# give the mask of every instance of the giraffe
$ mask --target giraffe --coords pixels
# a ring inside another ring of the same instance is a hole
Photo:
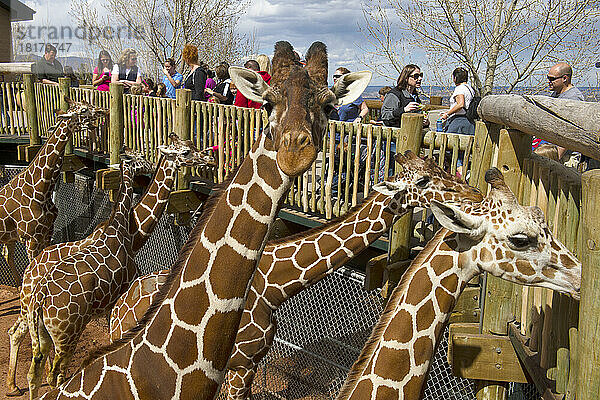
[[[337,399],[420,399],[431,358],[457,299],[469,280],[484,271],[516,283],[544,287],[568,293],[575,298],[579,298],[581,275],[581,264],[567,248],[553,237],[546,224],[543,213],[538,207],[521,206],[506,184],[500,171],[494,168],[486,172],[485,179],[492,186],[488,196],[480,205],[465,206],[464,210],[432,200],[432,210],[443,228],[439,230],[412,263],[391,296],[367,343],[350,371]]]
[[[16,176],[8,183],[0,188],[0,243],[5,244],[10,252],[14,250],[14,246],[17,241],[26,242],[28,259],[32,260],[44,248],[50,243],[53,225],[57,215],[57,209],[52,201],[52,192],[59,176],[62,159],[67,141],[76,129],[83,123],[91,119],[95,119],[105,111],[91,106],[86,102],[75,102],[65,97],[70,107],[68,111],[57,115],[58,122],[44,144],[28,167]],[[20,284],[21,280],[11,256],[8,264],[16,283]]]
[[[395,216],[404,214],[408,207],[428,207],[431,199],[458,204],[463,201],[480,202],[483,198],[478,190],[469,186],[443,170],[430,158],[423,160],[409,151],[405,155],[397,154],[395,160],[403,170],[387,181],[374,186],[374,193],[345,215],[322,226],[279,240],[267,243],[251,286],[238,332],[233,353],[228,365],[228,398],[241,399],[248,397],[257,366],[272,345],[276,331],[275,312],[283,302],[327,276],[357,255],[389,229]],[[122,295],[113,308],[110,323],[111,340],[117,340],[140,319],[168,274],[168,270],[161,270],[137,279],[129,290]]]
[[[41,381],[41,369],[54,343],[55,356],[48,374],[48,381],[51,386],[62,383],[65,377],[66,368],[82,331],[91,319],[106,314],[123,291],[125,291],[137,273],[131,249],[132,237],[129,233],[130,210],[132,205],[133,187],[132,180],[134,175],[151,171],[151,165],[141,157],[128,157],[122,154],[120,189],[112,213],[97,239],[70,256],[58,260],[36,284],[33,288],[27,316],[27,322],[32,343],[33,356],[28,376],[30,398],[35,400]]]
[[[230,74],[238,89],[249,99],[262,102],[269,116],[269,125],[258,138],[227,186],[209,199],[201,219],[192,231],[158,296],[138,325],[120,340],[90,359],[83,368],[61,387],[45,394],[43,399],[58,398],[100,399],[115,398],[155,399],[212,399],[221,383],[232,348],[247,294],[270,227],[294,178],[308,169],[314,161],[327,126],[328,113],[335,104],[346,104],[359,96],[370,80],[371,74],[366,72],[345,75],[345,79],[330,90],[327,86],[327,56],[325,44],[314,42],[306,52],[306,64],[303,68],[296,60],[292,46],[286,42],[277,42],[275,46],[271,86],[267,85],[256,72],[231,66]]]
[[[158,150],[160,155],[152,182],[138,203],[134,206],[130,216],[129,226],[132,237],[132,251],[134,255],[143,247],[159,220],[166,206],[175,181],[177,169],[183,166],[210,165],[214,164],[214,159],[207,151],[199,152],[191,141],[182,141],[174,132],[169,135],[172,143],[168,146],[159,146]],[[20,314],[15,323],[8,332],[10,337],[10,352],[8,372],[6,382],[8,389],[7,396],[18,396],[22,394],[20,389],[16,384],[16,370],[19,347],[28,330],[27,319],[31,297],[32,289],[56,262],[78,252],[91,243],[95,243],[103,232],[105,223],[101,223],[88,237],[78,241],[55,244],[44,249],[28,266],[23,275],[23,281],[20,291],[20,301],[21,307]]]

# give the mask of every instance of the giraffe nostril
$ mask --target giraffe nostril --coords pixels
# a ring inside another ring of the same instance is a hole
[[[310,135],[309,135],[305,133],[304,134],[300,134],[297,139],[297,142],[300,149],[310,145],[311,141]]]

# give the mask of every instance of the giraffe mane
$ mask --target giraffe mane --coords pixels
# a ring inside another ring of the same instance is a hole
[[[153,318],[162,304],[172,285],[175,280],[179,275],[189,255],[195,247],[197,240],[215,208],[218,202],[237,173],[238,168],[234,169],[227,179],[213,188],[213,191],[205,203],[203,212],[190,234],[188,239],[180,251],[177,259],[173,265],[165,281],[161,286],[152,303],[134,327],[119,339],[108,345],[90,351],[74,375],[78,373],[97,359],[120,348],[128,343],[139,334]]]
[[[379,319],[359,356],[352,366],[344,384],[337,396],[335,400],[348,399],[356,385],[357,381],[362,375],[373,355],[378,343],[394,314],[395,308],[406,292],[411,279],[416,269],[420,268],[425,259],[429,257],[450,231],[442,227],[417,255],[403,275],[397,286],[393,291]]]
[[[266,247],[275,246],[284,243],[290,243],[296,241],[297,239],[325,231],[333,225],[345,220],[359,212],[361,210],[365,203],[370,201],[381,193],[373,191],[359,203],[351,208],[344,214],[339,216],[334,219],[330,220],[323,224],[288,236],[271,240],[266,245]]]

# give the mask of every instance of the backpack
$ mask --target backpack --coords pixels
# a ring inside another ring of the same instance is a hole
[[[477,110],[479,104],[481,100],[481,96],[477,95],[473,89],[469,86],[467,84],[467,88],[472,92],[473,96],[473,97],[468,107],[469,108],[465,108],[466,113],[466,117],[470,120],[469,121],[473,122],[478,119],[479,119],[479,116]]]

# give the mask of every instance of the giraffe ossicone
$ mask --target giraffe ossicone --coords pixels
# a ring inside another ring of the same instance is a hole
[[[340,90],[337,95],[327,87],[327,47],[321,42],[314,42],[307,51],[305,67],[296,62],[292,46],[286,42],[277,42],[275,46],[271,87],[250,90],[251,81],[244,83],[245,77],[232,70],[231,75],[239,90],[248,98],[255,94],[268,104],[269,127],[261,134],[226,188],[210,198],[202,217],[190,235],[159,294],[138,325],[119,342],[102,351],[59,389],[46,393],[43,398],[97,399],[116,398],[213,398],[221,383],[233,345],[249,286],[265,244],[265,238],[290,187],[292,178],[306,171],[314,161],[328,122],[326,111],[338,101],[351,101],[347,90]]]
[[[170,194],[175,183],[177,169],[183,166],[214,165],[214,159],[209,151],[199,151],[191,141],[182,140],[174,133],[170,133],[170,145],[162,145],[158,147],[159,153],[158,163],[151,183],[131,212],[130,231],[132,238],[132,250],[134,254],[138,252],[146,242],[152,233],[166,207]],[[95,242],[102,233],[106,223],[106,221],[97,226],[93,232],[82,240],[57,244],[47,247],[34,259],[30,263],[23,274],[23,283],[20,289],[20,314],[15,323],[9,330],[10,342],[9,366],[6,381],[8,389],[7,395],[16,396],[22,393],[16,383],[17,358],[20,345],[28,332],[27,320],[33,287],[45,276],[55,263],[79,251],[91,243]],[[138,158],[137,163],[146,163],[143,154],[126,149],[123,157]],[[146,167],[137,169],[144,172]]]
[[[459,207],[432,201],[432,210],[443,227],[416,257],[393,292],[380,318],[357,360],[350,371],[337,399],[419,399],[436,346],[458,298],[469,280],[484,271],[516,283],[545,287],[567,293],[578,299],[581,282],[581,264],[567,248],[553,237],[545,221],[543,212],[537,207],[521,206],[506,184],[500,171],[494,168],[486,172],[485,178],[492,188],[482,203]]]

